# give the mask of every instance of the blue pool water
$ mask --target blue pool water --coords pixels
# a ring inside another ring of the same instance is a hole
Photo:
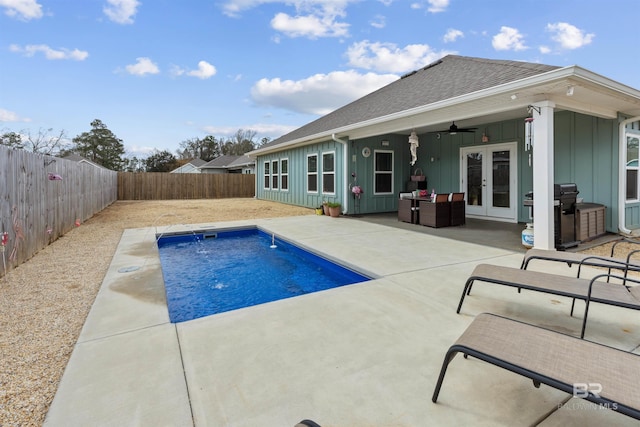
[[[217,232],[215,238],[204,238],[207,234],[195,234],[161,237],[158,243],[170,318],[173,323],[186,321],[214,314],[369,280],[369,278],[345,268],[279,239],[275,240],[276,248],[271,248],[273,237],[257,229],[245,229],[232,231]]]

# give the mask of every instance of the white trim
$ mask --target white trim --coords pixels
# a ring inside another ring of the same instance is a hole
[[[394,194],[395,168],[395,150],[374,149],[373,152],[373,195],[387,195]],[[376,176],[378,173],[383,174],[391,174],[391,190],[388,192],[376,192],[375,184],[376,182]],[[391,171],[378,171],[376,168],[377,163],[376,159],[378,153],[391,153]]]
[[[464,194],[467,201],[466,217],[514,223],[518,221],[518,145],[517,141],[502,143],[459,147],[460,160],[460,191],[467,193],[466,174],[466,160],[465,155],[469,152],[483,152],[483,168],[484,178],[486,178],[483,197],[484,205],[481,212],[474,210],[473,205],[470,205],[472,195]],[[489,154],[495,151],[502,151],[505,150],[509,151],[509,204],[510,208],[492,208],[490,193],[492,186],[491,167]],[[495,215],[503,209],[511,213],[507,216]]]
[[[271,161],[266,159],[263,163],[263,176],[262,180],[263,190],[270,190],[271,188]],[[266,181],[270,185],[268,186],[264,185]],[[267,174],[267,168],[269,172]]]
[[[321,180],[320,178],[321,192],[322,195],[337,195],[336,188],[336,150],[329,150],[321,152],[322,163],[319,169]],[[325,175],[333,175],[333,191],[331,192],[325,191],[324,184],[324,179]],[[325,155],[332,155],[333,161],[333,170],[326,173],[324,169],[325,163]]]
[[[319,161],[319,157],[318,153],[311,153],[306,155],[306,161],[305,166],[306,176],[305,185],[307,194],[319,194],[319,184],[318,179],[319,173],[318,173],[320,166]],[[309,173],[309,157],[316,157],[316,171]],[[309,175],[315,175],[316,186],[316,190],[309,190]]]
[[[627,142],[626,133],[626,125],[633,122],[640,120],[640,116],[637,116],[621,121],[619,125],[619,163],[618,186],[618,227],[619,231],[625,234],[632,234],[632,230],[626,228],[626,165],[626,158],[627,154],[626,149]]]
[[[280,164],[279,159],[275,159],[271,161],[271,190],[274,191],[279,191],[280,189],[280,183],[279,176],[280,172],[279,168]],[[274,187],[274,180],[275,178],[275,183],[276,185]]]
[[[290,158],[287,157],[280,159],[280,191],[288,192],[289,190],[289,159]],[[282,178],[283,176],[287,178],[286,180],[287,182],[287,188],[283,188],[283,182]],[[282,162],[286,162],[287,166],[287,171],[283,172]]]

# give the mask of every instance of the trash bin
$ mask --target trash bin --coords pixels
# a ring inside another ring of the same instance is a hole
[[[606,208],[603,204],[589,203],[576,203],[576,223],[577,239],[582,242],[585,242],[606,234],[605,222],[606,212]]]

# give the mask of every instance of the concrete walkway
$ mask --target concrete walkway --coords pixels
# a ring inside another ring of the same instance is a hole
[[[475,265],[480,262],[519,267],[523,253],[473,244],[352,219],[305,216],[297,217],[198,225],[193,228],[216,228],[252,224],[377,278],[371,281],[175,324],[169,322],[155,238],[155,229],[126,229],[77,343],[44,424],[49,426],[178,426],[291,427],[304,418],[312,419],[323,427],[471,425],[475,426],[522,425],[563,426],[637,425],[634,420],[611,411],[598,409],[579,399],[558,410],[571,397],[544,385],[537,389],[527,379],[476,360],[458,357],[451,363],[437,405],[430,401],[446,350],[480,312],[491,312],[579,336],[581,317],[568,317],[571,300],[529,292],[523,293],[490,284],[476,284],[460,315],[454,313],[465,281]],[[587,338],[626,350],[636,349],[640,343],[639,312],[595,305],[590,308]],[[565,265],[545,264],[545,271],[571,275],[576,272]]]

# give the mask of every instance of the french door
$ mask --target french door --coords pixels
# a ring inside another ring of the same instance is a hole
[[[513,222],[517,221],[517,143],[496,144],[461,148],[461,169],[460,173],[461,185],[461,191],[465,192],[467,201],[466,212],[467,216],[474,216]]]

